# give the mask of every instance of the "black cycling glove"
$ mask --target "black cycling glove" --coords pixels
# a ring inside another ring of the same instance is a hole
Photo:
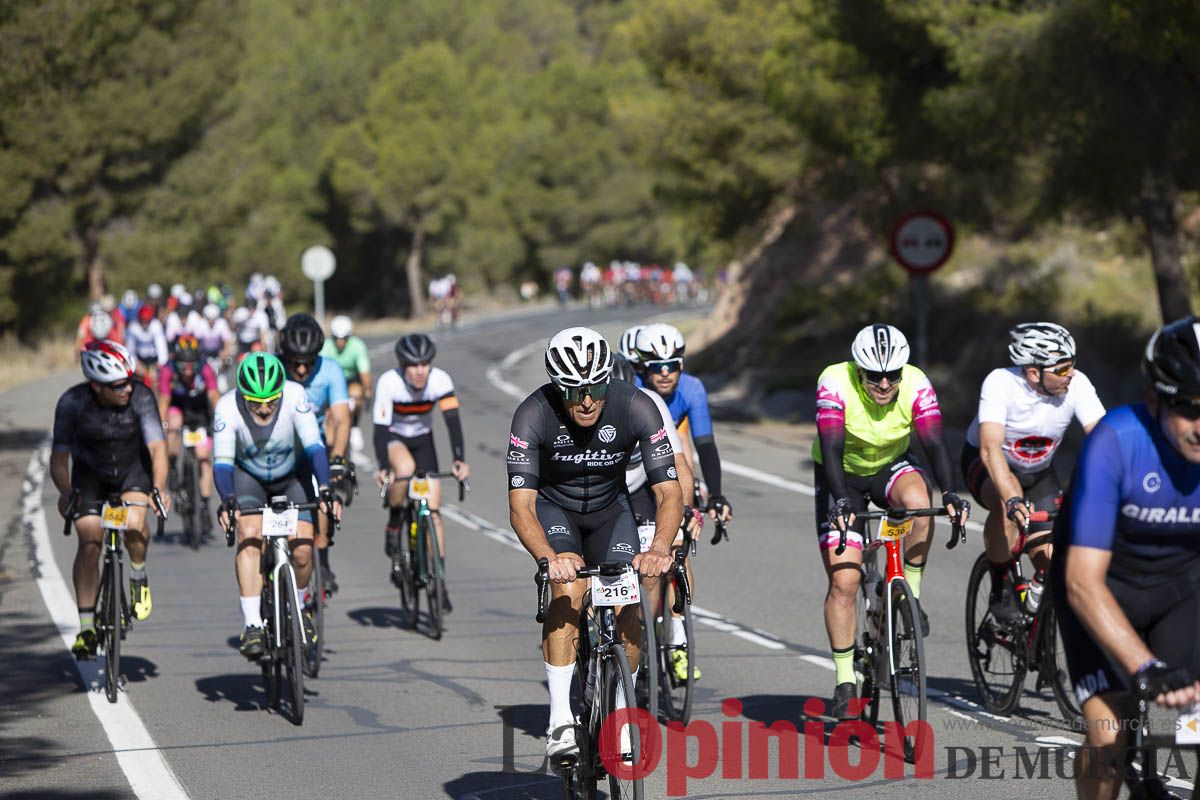
[[[1134,689],[1137,694],[1146,699],[1152,699],[1163,693],[1187,687],[1193,683],[1193,677],[1185,667],[1170,667],[1163,662],[1156,660],[1152,660],[1133,674]]]
[[[711,497],[709,501],[709,508],[713,510],[717,513],[718,519],[722,516],[723,509],[728,508],[732,518],[732,506],[724,496],[719,494]]]
[[[847,528],[849,527],[849,517],[853,511],[851,504],[848,498],[837,498],[828,513],[827,517],[831,530],[837,531],[841,529],[838,523],[839,520],[844,523]]]
[[[957,520],[965,520],[969,513],[970,507],[970,503],[962,498],[956,493],[952,491],[943,492],[942,499],[943,508],[953,505],[957,512]]]

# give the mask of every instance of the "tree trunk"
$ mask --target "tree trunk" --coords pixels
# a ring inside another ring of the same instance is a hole
[[[421,264],[422,264],[424,231],[422,225],[418,223],[413,232],[411,247],[406,264],[406,269],[410,298],[410,317],[420,317],[424,315],[426,306]]]
[[[1192,309],[1190,285],[1182,265],[1181,252],[1176,214],[1177,192],[1173,179],[1169,174],[1148,169],[1144,175],[1138,206],[1138,213],[1145,227],[1149,244],[1163,322],[1168,322],[1192,315]]]
[[[99,234],[96,229],[89,227],[82,236],[86,272],[90,299],[94,302],[99,300],[106,292],[106,284],[103,261],[99,252]]]

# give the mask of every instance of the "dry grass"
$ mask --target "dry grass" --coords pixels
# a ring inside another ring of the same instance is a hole
[[[73,337],[59,335],[44,338],[37,347],[30,347],[20,344],[15,337],[9,336],[0,339],[0,391],[47,376],[56,372],[73,368],[76,363]]]

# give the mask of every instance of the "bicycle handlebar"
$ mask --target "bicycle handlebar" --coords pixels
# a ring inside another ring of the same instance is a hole
[[[671,568],[671,575],[676,591],[673,607],[675,613],[683,613],[684,604],[691,604],[690,587],[684,566],[687,556],[687,547],[677,550]],[[549,562],[545,557],[537,560],[538,569],[534,577],[538,592],[537,623],[544,623],[547,615],[549,600]],[[596,576],[614,577],[629,572],[637,572],[629,562],[603,562],[593,567],[586,567],[576,571],[576,580]]]
[[[935,508],[931,507],[918,509],[901,509],[897,508],[874,512],[853,513],[856,519],[873,520],[888,518],[894,521],[901,521],[908,518],[921,517],[950,516],[944,508]],[[959,540],[965,542],[965,526],[952,521],[951,539],[947,543],[947,549],[952,549],[957,545]],[[845,550],[849,528],[840,530],[839,544],[835,550],[835,555],[841,555]]]
[[[316,502],[296,504],[289,501],[285,503],[270,503],[266,505],[252,508],[238,508],[236,513],[227,513],[225,529],[227,547],[233,547],[236,541],[237,519],[242,516],[261,515],[266,510],[280,512],[292,509],[299,511],[319,510],[320,503]]]
[[[387,492],[391,485],[397,481],[407,481],[416,478],[438,479],[443,478],[455,478],[458,483],[459,495],[459,503],[464,502],[465,494],[470,491],[469,479],[458,480],[452,471],[430,472],[418,471],[406,476],[394,476],[389,473],[389,478],[385,480],[378,496],[384,501],[384,507],[387,507],[386,500]]]

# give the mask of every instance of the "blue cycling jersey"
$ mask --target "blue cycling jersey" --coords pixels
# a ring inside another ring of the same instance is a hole
[[[333,360],[319,356],[310,373],[307,381],[303,384],[309,401],[316,413],[318,423],[324,437],[324,421],[327,410],[337,403],[348,403],[349,398],[347,384],[342,370]]]
[[[695,376],[685,373],[680,375],[675,391],[668,397],[663,397],[674,422],[677,427],[687,418],[692,438],[699,443],[703,437],[713,438],[713,428],[706,391],[702,382]],[[640,374],[637,378],[638,386],[648,388],[653,391]]]
[[[1200,464],[1189,463],[1172,447],[1143,403],[1115,408],[1099,422],[1085,443],[1077,465],[1069,499],[1055,532],[1057,536],[1068,535],[1070,545],[1113,551],[1110,573],[1130,578],[1186,572],[1200,564]]]

